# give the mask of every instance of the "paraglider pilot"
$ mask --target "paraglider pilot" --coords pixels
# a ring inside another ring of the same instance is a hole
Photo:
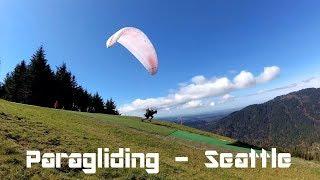
[[[149,120],[150,123],[151,121],[154,117],[154,116],[152,115],[157,114],[157,110],[152,109],[148,108],[147,110],[146,108],[146,113],[144,114],[145,118],[146,119],[142,119],[142,123],[144,120]]]

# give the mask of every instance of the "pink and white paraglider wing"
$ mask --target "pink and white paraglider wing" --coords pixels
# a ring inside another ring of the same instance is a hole
[[[143,65],[149,72],[152,75],[156,74],[158,68],[158,64],[157,55],[154,47],[146,35],[140,30],[136,28],[130,27],[125,27],[127,28],[123,28],[118,31],[108,39],[106,45],[108,46],[106,47],[110,47],[117,42],[121,44],[133,54]]]

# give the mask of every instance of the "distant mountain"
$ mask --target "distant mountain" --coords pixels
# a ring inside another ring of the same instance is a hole
[[[275,147],[288,151],[294,152],[299,151],[307,151],[308,154],[315,152],[319,155],[320,153],[320,89],[313,88],[309,88],[281,96],[262,104],[251,105],[239,111],[232,113],[214,124],[213,128],[213,132],[233,138],[245,143],[256,146],[268,148]]]
[[[231,113],[235,111],[234,108],[233,110],[229,110],[218,112],[201,114],[189,115],[174,117],[169,117],[161,118],[161,120],[163,120],[178,123],[176,124],[180,124],[182,120],[182,123],[183,125],[195,128],[206,131],[211,131],[212,129],[212,124],[213,124],[224,117]]]

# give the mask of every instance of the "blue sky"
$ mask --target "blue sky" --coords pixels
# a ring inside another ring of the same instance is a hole
[[[66,62],[71,71],[76,75],[78,82],[92,92],[98,91],[104,98],[113,97],[121,108],[130,107],[133,111],[127,114],[141,114],[140,110],[149,105],[154,107],[157,103],[144,100],[166,100],[185,87],[197,84],[190,80],[196,76],[201,75],[206,79],[201,83],[210,84],[221,78],[226,77],[233,83],[233,79],[242,71],[249,72],[257,79],[266,67],[276,66],[280,71],[270,80],[260,83],[253,83],[241,88],[232,88],[220,93],[210,93],[200,98],[188,98],[184,101],[167,105],[160,105],[163,110],[160,115],[168,115],[194,113],[227,109],[265,101],[277,95],[301,88],[318,86],[318,76],[320,76],[320,20],[319,1],[248,1],[244,0],[216,1],[183,1],[155,0],[123,1],[119,0],[109,1],[90,1],[72,0],[38,1],[32,0],[26,1],[0,0],[0,56],[1,62],[0,77],[2,81],[7,72],[11,71],[15,65],[23,59],[28,61],[33,53],[40,45],[44,45],[49,63],[54,67]],[[144,69],[126,49],[119,45],[107,50],[105,46],[106,39],[119,29],[126,26],[134,26],[145,32],[151,40],[156,48],[159,60],[159,70],[157,76],[150,76]],[[315,77],[307,83],[300,81]],[[297,85],[282,88],[294,83]],[[140,99],[141,104],[137,103],[136,99]]]

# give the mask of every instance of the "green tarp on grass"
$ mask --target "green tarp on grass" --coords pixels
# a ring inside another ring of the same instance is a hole
[[[250,148],[246,148],[237,146],[231,144],[232,142],[227,141],[215,138],[197,134],[184,131],[178,130],[170,134],[170,136],[182,139],[203,143],[216,146],[219,147],[230,150],[244,152],[250,152]]]

